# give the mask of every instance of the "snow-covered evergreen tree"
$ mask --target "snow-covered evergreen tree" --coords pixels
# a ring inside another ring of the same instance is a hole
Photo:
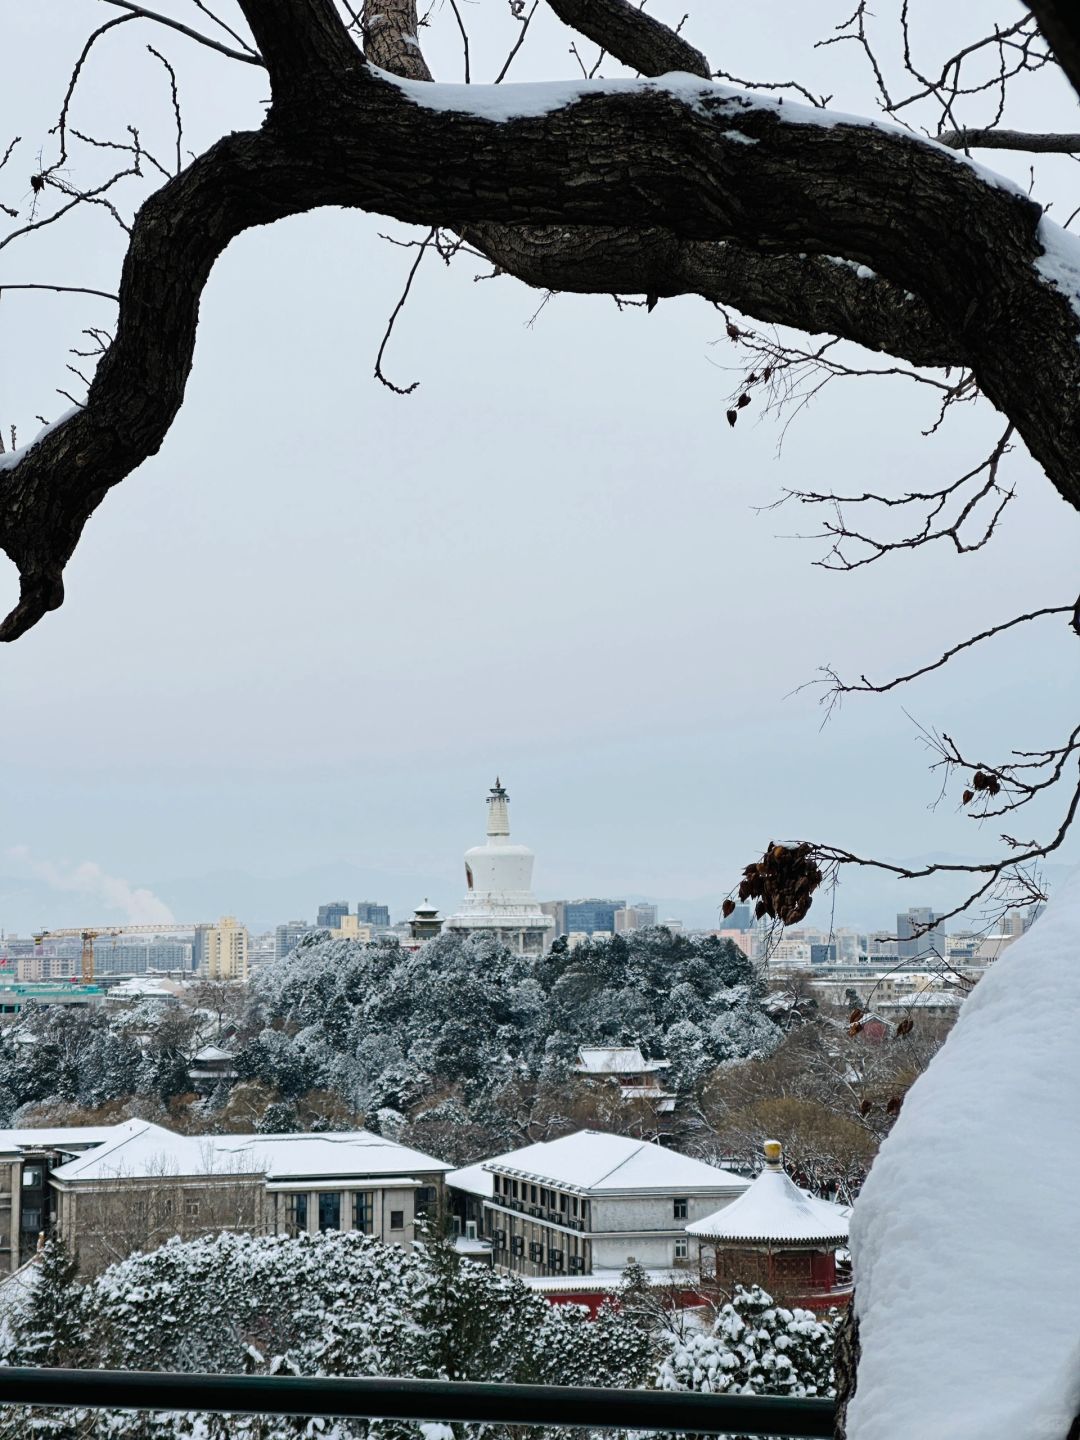
[[[669,1351],[662,1361],[657,1380],[658,1388],[722,1393],[787,1395],[795,1397],[826,1396],[834,1393],[833,1359],[837,1321],[833,1314],[824,1318],[806,1309],[780,1307],[758,1286],[747,1289],[738,1286],[732,1301],[723,1306],[710,1332],[691,1332],[669,1338]]]

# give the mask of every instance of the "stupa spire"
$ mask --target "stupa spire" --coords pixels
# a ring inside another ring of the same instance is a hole
[[[495,784],[490,790],[486,803],[487,807],[487,827],[486,832],[489,839],[508,839],[510,833],[508,807],[508,795],[497,775]]]

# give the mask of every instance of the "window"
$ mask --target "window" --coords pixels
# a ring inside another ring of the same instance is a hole
[[[525,1241],[523,1236],[514,1234],[511,1238],[511,1254],[518,1256],[523,1256],[525,1248]]]
[[[405,1229],[404,1218],[404,1211],[400,1210],[391,1210],[390,1215],[390,1229],[399,1231]]]
[[[559,1194],[559,1210],[564,1213],[567,1212],[568,1206],[568,1196],[564,1193]]]
[[[25,1231],[35,1231],[40,1229],[41,1221],[41,1212],[39,1208],[29,1209],[24,1208],[21,1213],[21,1229]]]
[[[474,1241],[478,1239],[477,1222],[472,1220],[465,1221],[465,1239]]]
[[[541,1242],[530,1242],[529,1247],[529,1259],[534,1262],[539,1263],[543,1261],[544,1248]]]
[[[355,1230],[369,1235],[373,1233],[374,1205],[374,1197],[373,1192],[354,1192],[353,1197],[353,1226]]]
[[[548,1253],[548,1258],[549,1268],[556,1270],[562,1270],[563,1266],[563,1252],[561,1249],[551,1248]]]
[[[512,1186],[511,1192],[514,1199],[519,1198],[519,1187],[518,1182],[515,1180],[511,1182]]]
[[[538,1198],[538,1193],[537,1186],[533,1185],[530,1188],[530,1200],[533,1205],[537,1204]]]
[[[541,1187],[540,1192],[540,1204],[545,1207],[550,1206],[550,1191],[545,1187]]]
[[[185,1199],[184,1210],[185,1218],[191,1220],[198,1220],[200,1209],[200,1203],[197,1198],[187,1197]]]
[[[308,1226],[308,1198],[307,1193],[291,1194],[286,1197],[286,1224],[288,1232],[293,1236],[307,1231]]]
[[[22,1183],[24,1189],[30,1189],[39,1188],[42,1182],[42,1171],[38,1168],[27,1168],[23,1170]]]
[[[320,1232],[335,1230],[341,1230],[341,1194],[336,1192],[325,1192],[318,1195],[318,1226]]]
[[[584,1261],[581,1256],[573,1255],[569,1257],[568,1267],[571,1274],[580,1274],[584,1272]]]
[[[688,1217],[688,1202],[687,1198],[675,1198],[673,1202],[673,1215],[675,1220],[686,1220]]]
[[[689,1254],[689,1243],[687,1238],[677,1238],[674,1243],[674,1257],[676,1260],[687,1259]]]
[[[497,1250],[505,1250],[506,1246],[506,1231],[503,1229],[496,1229],[494,1233],[494,1245]]]
[[[415,1193],[414,1209],[415,1215],[419,1217],[427,1215],[430,1209],[435,1206],[437,1195],[435,1186],[424,1186],[417,1189]]]

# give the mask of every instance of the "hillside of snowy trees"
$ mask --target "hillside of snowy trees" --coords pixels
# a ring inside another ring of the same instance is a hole
[[[400,1128],[417,1109],[510,1134],[513,1122],[495,1119],[494,1111],[521,1108],[510,1092],[567,1081],[579,1044],[638,1043],[647,1056],[669,1058],[671,1085],[688,1094],[722,1062],[771,1053],[781,1034],[762,1007],[762,987],[747,959],[730,943],[679,936],[660,929],[569,948],[560,942],[541,960],[523,959],[489,938],[443,935],[412,952],[393,943],[365,944],[314,933],[291,954],[259,971],[247,986],[202,986],[189,1007],[145,1001],[129,1008],[26,1011],[0,1040],[0,1123],[25,1123],[42,1110],[63,1105],[93,1110],[135,1095],[165,1106],[190,1092],[189,1061],[201,1043],[225,1040],[235,1057],[241,1085],[271,1106],[264,1128],[309,1128],[319,1117],[301,1113],[304,1096],[324,1096],[324,1125],[366,1118],[371,1124]],[[223,1086],[204,1106],[209,1113],[225,1111],[231,1087]]]

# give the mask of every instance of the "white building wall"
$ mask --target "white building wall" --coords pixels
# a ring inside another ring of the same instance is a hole
[[[735,1193],[728,1197],[714,1195],[705,1197],[674,1191],[670,1195],[659,1197],[627,1197],[593,1198],[591,1202],[591,1228],[593,1232],[667,1230],[681,1234],[687,1223],[708,1217],[738,1197]],[[687,1200],[687,1218],[675,1219],[675,1198]]]

